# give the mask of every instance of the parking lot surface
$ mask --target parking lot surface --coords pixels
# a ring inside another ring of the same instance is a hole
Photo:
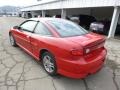
[[[46,74],[46,73],[43,69],[40,63],[36,62],[34,58],[33,58],[18,47],[12,47],[9,42],[9,37],[8,32],[11,27],[17,25],[23,21],[25,20],[21,18],[11,17],[0,17],[0,90],[120,90],[120,42],[119,40],[111,39],[107,40],[106,45],[105,45],[108,51],[108,56],[107,54],[106,62],[102,70],[95,74],[96,75],[91,75],[84,79],[73,79],[69,78],[59,75],[55,77],[52,77]]]

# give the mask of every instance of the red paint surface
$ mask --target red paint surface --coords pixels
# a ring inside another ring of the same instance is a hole
[[[41,54],[40,56],[40,52],[42,49],[46,49],[47,50],[55,56],[57,67],[58,68],[57,72],[62,75],[73,78],[85,78],[87,75],[95,73],[101,69],[102,67],[103,66],[107,51],[106,50],[104,47],[105,39],[105,37],[92,33],[80,36],[70,37],[61,38],[55,30],[54,28],[53,28],[43,20],[41,20],[49,29],[52,32],[53,36],[53,37],[40,36],[40,35],[28,32],[21,31],[12,28],[10,31],[14,37],[18,45],[27,52],[31,55],[38,60],[40,60]],[[81,55],[74,55],[70,52],[72,52],[73,49],[82,53]],[[85,51],[86,49],[90,49],[90,52],[86,54]],[[27,37],[28,36],[30,37]]]

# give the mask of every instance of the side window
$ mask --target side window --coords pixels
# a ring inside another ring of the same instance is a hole
[[[31,30],[32,32],[35,27],[37,23],[36,21],[28,21],[24,23],[20,26],[23,30],[31,32]]]
[[[45,35],[52,36],[51,32],[50,32],[46,26],[42,23],[39,22],[35,29],[34,33],[42,35]]]

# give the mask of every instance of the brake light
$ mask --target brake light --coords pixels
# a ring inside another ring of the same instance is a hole
[[[90,49],[86,49],[85,52],[87,55],[90,51]]]
[[[71,54],[77,56],[79,55],[83,55],[83,50],[73,50],[72,49]]]

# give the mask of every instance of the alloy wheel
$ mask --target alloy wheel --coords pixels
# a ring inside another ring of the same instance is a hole
[[[43,57],[43,63],[45,70],[49,73],[55,72],[54,71],[55,67],[54,64],[51,59],[52,59],[50,56],[46,55]]]

